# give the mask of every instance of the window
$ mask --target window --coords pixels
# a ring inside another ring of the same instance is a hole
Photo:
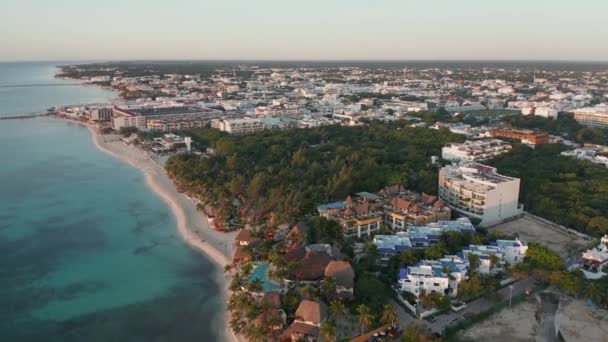
[[[441,285],[438,283],[433,283],[433,285],[437,287]]]

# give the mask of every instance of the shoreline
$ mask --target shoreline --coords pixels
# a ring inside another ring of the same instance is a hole
[[[62,121],[83,125],[89,130],[92,142],[99,151],[127,164],[143,173],[148,188],[170,207],[176,222],[176,229],[179,236],[188,247],[202,254],[218,267],[217,271],[216,280],[220,288],[224,313],[223,317],[224,325],[223,340],[239,341],[239,339],[232,331],[229,324],[230,318],[226,305],[231,293],[229,289],[229,279],[223,273],[223,267],[231,262],[232,246],[236,232],[226,233],[215,231],[208,226],[205,215],[197,210],[194,202],[184,194],[178,192],[172,180],[167,176],[163,167],[145,152],[138,148],[129,146],[119,140],[107,141],[105,136],[96,131],[96,127],[88,123],[62,118],[56,118]]]

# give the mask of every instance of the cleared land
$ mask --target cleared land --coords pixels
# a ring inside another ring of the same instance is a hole
[[[516,235],[525,242],[538,242],[545,245],[553,251],[559,254],[562,258],[570,263],[577,257],[581,250],[585,249],[590,242],[573,234],[569,234],[564,231],[559,229],[556,224],[551,224],[538,220],[533,217],[525,214],[524,216],[516,220],[500,224],[496,226],[489,228],[490,231],[497,231],[507,235]]]

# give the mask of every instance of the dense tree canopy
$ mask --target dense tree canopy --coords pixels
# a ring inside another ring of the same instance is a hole
[[[230,136],[208,128],[194,130],[191,134],[198,143],[213,148],[215,152],[214,156],[179,155],[171,157],[166,165],[168,173],[174,177],[180,185],[190,191],[198,192],[212,204],[219,207],[233,205],[231,199],[238,198],[242,204],[241,213],[247,221],[257,222],[273,213],[283,221],[290,221],[305,214],[314,213],[317,205],[325,202],[344,199],[349,193],[357,191],[375,191],[389,184],[399,183],[408,188],[433,194],[437,192],[437,168],[430,164],[430,156],[440,155],[440,148],[449,142],[462,141],[463,137],[450,132],[408,127],[405,121],[390,124],[374,123],[358,127],[331,126],[312,129],[294,129],[278,131],[266,131],[243,137]]]
[[[517,144],[510,153],[497,158],[489,163],[498,168],[500,173],[511,176],[521,178],[521,188],[520,199],[524,204],[527,211],[563,225],[593,235],[599,235],[608,233],[608,169],[600,165],[558,155],[565,148],[560,145],[544,145],[533,149]]]

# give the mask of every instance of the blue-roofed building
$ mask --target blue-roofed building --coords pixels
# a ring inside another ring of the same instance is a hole
[[[401,232],[394,235],[376,235],[373,240],[374,245],[377,247],[379,258],[379,263],[382,265],[386,265],[391,257],[396,255],[402,251],[409,250],[412,246],[410,240],[404,232]]]
[[[514,264],[523,261],[528,247],[525,243],[518,239],[513,240],[498,240],[487,245],[470,245],[461,252],[464,258],[468,258],[468,254],[474,254],[480,256],[480,265],[477,271],[482,274],[491,274],[501,270],[505,264]],[[498,259],[498,263],[493,265],[491,261],[491,255],[495,255]]]

